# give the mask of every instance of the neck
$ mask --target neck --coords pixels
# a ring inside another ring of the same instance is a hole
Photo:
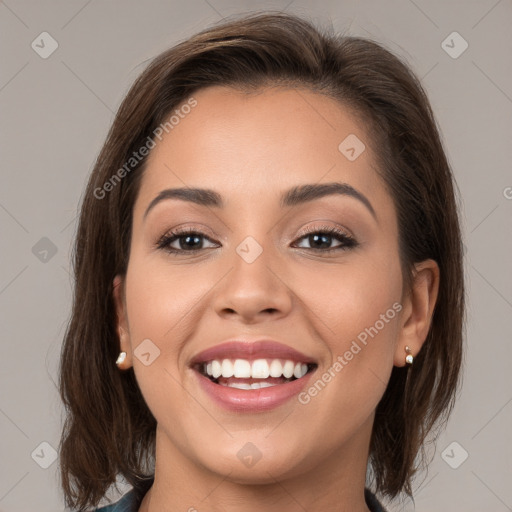
[[[364,497],[368,452],[373,417],[369,422],[361,427],[355,437],[338,450],[312,460],[304,459],[291,471],[284,472],[274,466],[266,468],[260,465],[257,481],[237,481],[236,467],[228,467],[225,473],[214,471],[180,451],[164,432],[157,426],[156,443],[155,480],[139,508],[139,512],[150,512],[178,510],[197,512],[207,510],[213,512],[240,512],[242,503],[244,512],[274,512],[307,510],[313,512],[329,510],[343,512],[369,512]]]

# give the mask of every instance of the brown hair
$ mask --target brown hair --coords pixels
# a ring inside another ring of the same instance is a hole
[[[230,86],[246,91],[268,86],[304,87],[335,98],[366,122],[379,169],[396,206],[399,230],[400,257],[405,283],[409,287],[414,263],[433,258],[440,267],[440,287],[429,333],[411,368],[394,366],[387,389],[376,410],[369,459],[375,491],[393,498],[403,491],[412,496],[411,479],[417,469],[416,456],[421,450],[423,463],[426,437],[449,418],[460,381],[464,311],[464,292],[462,246],[453,178],[427,97],[410,68],[382,46],[367,39],[338,35],[328,30],[321,31],[305,20],[289,14],[266,12],[230,20],[198,34],[157,56],[136,80],[121,105],[93,169],[82,202],[73,256],[75,283],[73,308],[63,344],[60,366],[60,390],[67,414],[60,445],[60,468],[66,504],[81,511],[97,504],[120,474],[140,494],[147,490],[155,453],[155,421],[140,392],[132,369],[121,373],[114,363],[119,352],[112,288],[113,276],[126,273],[130,244],[132,211],[146,161],[144,157],[100,199],[98,192],[178,105],[199,89],[212,85]]]

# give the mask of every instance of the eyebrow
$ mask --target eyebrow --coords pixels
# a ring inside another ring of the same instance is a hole
[[[355,198],[365,206],[377,221],[377,217],[375,211],[371,203],[366,196],[347,183],[332,182],[323,184],[308,184],[296,186],[286,191],[281,195],[280,204],[281,207],[291,207],[306,203],[330,195],[343,195]],[[222,197],[219,193],[211,189],[185,187],[183,188],[174,188],[162,190],[151,202],[144,213],[143,219],[145,219],[152,208],[161,201],[171,199],[176,199],[191,202],[202,206],[218,208],[224,208],[224,203]]]

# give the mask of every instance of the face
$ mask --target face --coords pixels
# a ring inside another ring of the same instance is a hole
[[[221,87],[211,87],[194,94],[197,104],[151,150],[134,208],[129,262],[126,276],[116,276],[116,299],[122,348],[128,352],[127,366],[132,365],[144,398],[157,421],[160,450],[179,455],[202,470],[224,475],[234,471],[239,482],[264,482],[274,478],[296,475],[352,457],[354,450],[365,455],[376,407],[384,392],[393,366],[405,357],[401,340],[404,313],[396,211],[377,169],[364,126],[335,100],[303,89],[266,89],[252,95]],[[274,376],[267,385],[258,389],[238,389],[230,384],[263,382],[257,371],[269,372],[275,358],[274,371],[284,373],[287,359],[309,373],[290,382]],[[218,201],[207,204],[176,196],[154,201],[163,190],[180,188],[212,189]],[[289,195],[291,188],[340,184],[336,192]],[[213,360],[213,373],[224,369],[223,386],[202,375],[203,364]],[[250,377],[229,378],[229,362],[240,358],[238,369]],[[228,351],[200,354],[232,340],[241,341]],[[259,340],[270,340],[279,343],[249,347]],[[288,192],[287,207],[282,204]]]

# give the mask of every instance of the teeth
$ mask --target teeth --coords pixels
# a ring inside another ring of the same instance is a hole
[[[239,378],[250,378],[251,376],[251,365],[249,361],[240,359],[236,359],[234,365],[234,377]]]
[[[220,362],[216,360],[213,360],[212,363],[212,374],[213,378],[218,378],[222,373],[222,366]]]
[[[242,389],[246,390],[251,389],[251,384],[245,383],[232,383],[228,384],[228,387],[233,387],[238,389]]]
[[[253,382],[252,387],[259,385],[260,388],[269,387],[275,386],[276,384],[271,383],[262,381],[264,382],[254,383]]]
[[[229,359],[226,359],[222,361],[221,371],[221,375],[226,378],[232,377],[234,372],[233,369],[233,365]]]
[[[291,378],[294,372],[294,363],[291,361],[286,361],[283,367],[283,376],[286,378]]]
[[[276,385],[278,384],[274,384],[266,382],[258,382],[250,384],[246,383],[239,383],[233,382],[231,383],[221,383],[222,386],[228,387],[232,387],[234,388],[247,390],[250,389],[257,389],[267,387],[271,387]]]
[[[257,359],[259,360],[255,360],[252,364],[252,372],[251,376],[254,378],[266,378],[268,377],[270,373],[269,366],[266,360],[264,359]]]
[[[257,359],[251,362],[243,359],[237,359],[232,361],[228,358],[223,360],[213,360],[203,364],[203,372],[208,375],[216,379],[220,377],[229,378],[234,376],[236,378],[251,378],[264,379],[270,377],[276,378],[281,377],[288,379],[293,377],[300,378],[304,376],[308,370],[308,365],[304,363],[296,362],[290,360],[282,361],[278,359],[271,360],[261,359]],[[249,388],[239,388],[243,390]],[[266,385],[269,383],[261,383]]]
[[[295,365],[294,372],[295,373],[293,373],[296,378],[300,378],[307,373],[307,365],[305,364],[298,363]]]
[[[283,373],[283,367],[280,361],[278,360],[273,360],[271,364],[270,363],[269,373],[271,377],[281,377]]]

